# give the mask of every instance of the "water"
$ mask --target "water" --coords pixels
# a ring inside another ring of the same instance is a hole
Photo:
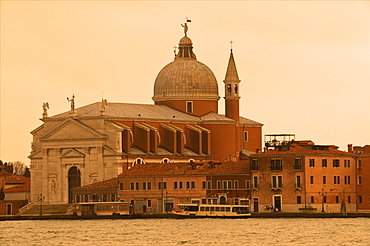
[[[17,221],[0,221],[0,245],[6,245],[370,245],[370,234],[369,230],[370,222],[369,218],[330,218],[320,219],[286,218],[280,219],[251,218],[247,219],[146,219],[124,220],[63,220]]]

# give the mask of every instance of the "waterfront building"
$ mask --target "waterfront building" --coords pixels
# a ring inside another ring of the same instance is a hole
[[[370,155],[370,145],[360,146],[352,146],[352,144],[348,144],[348,152],[356,154],[357,163],[356,164],[357,175],[356,179],[357,187],[357,204],[359,212],[370,212]]]
[[[209,163],[163,163],[139,164],[126,171],[119,175],[118,179],[119,183],[119,201],[130,202],[134,208],[136,213],[157,213],[170,212],[180,203],[213,204],[240,204],[245,205],[249,204],[250,192],[250,182],[249,165],[248,161],[237,161],[239,162]]]
[[[111,179],[105,180],[97,182],[83,186],[73,188],[72,191],[73,200],[75,203],[90,202],[112,202],[119,201],[118,194],[118,181],[116,177]]]
[[[232,49],[231,51],[224,81],[225,98],[225,114],[218,114],[218,102],[220,98],[218,91],[218,83],[212,71],[204,64],[197,60],[191,39],[187,35],[187,27],[184,36],[180,41],[177,54],[174,59],[159,72],[154,84],[153,105],[108,102],[104,100],[77,108],[75,104],[75,97],[67,98],[72,107],[69,111],[53,116],[48,116],[49,103],[43,103],[42,125],[31,132],[33,136],[31,155],[31,200],[36,201],[41,194],[45,203],[74,203],[72,188],[78,187],[113,178],[138,164],[153,163],[204,162],[213,162],[238,161],[242,159],[248,159],[248,155],[262,148],[262,124],[239,115],[240,83]]]
[[[282,134],[278,135],[267,135],[264,152],[251,155],[252,204],[254,212],[269,212],[273,206],[274,211],[293,212],[306,211],[329,212],[353,212],[357,210],[356,183],[356,155],[354,154],[338,150],[338,147],[329,145],[316,145],[311,141],[295,141],[293,134]]]
[[[19,209],[26,205],[28,203],[30,194],[30,178],[22,176],[16,175],[6,172],[0,172],[0,188],[1,192],[0,197],[0,215],[14,215],[18,213]]]

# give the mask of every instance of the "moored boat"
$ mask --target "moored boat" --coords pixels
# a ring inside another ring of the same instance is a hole
[[[179,216],[184,217],[205,217],[210,218],[208,217],[229,218],[246,218],[251,216],[250,210],[248,205],[220,205],[198,204],[178,204],[178,209],[174,210],[173,213]]]

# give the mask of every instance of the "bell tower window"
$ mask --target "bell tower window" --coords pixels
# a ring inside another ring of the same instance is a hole
[[[187,101],[186,104],[186,112],[189,113],[193,113],[193,102],[191,101]]]

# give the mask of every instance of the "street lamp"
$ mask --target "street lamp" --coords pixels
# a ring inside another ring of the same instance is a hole
[[[320,194],[318,195],[322,197],[322,208],[321,212],[324,213],[325,212],[324,209],[324,200],[326,192],[325,193],[323,188],[321,192],[317,192]]]
[[[36,197],[38,198],[38,201],[40,201],[40,211],[39,215],[42,216],[42,202],[45,198],[41,193],[40,196]]]

